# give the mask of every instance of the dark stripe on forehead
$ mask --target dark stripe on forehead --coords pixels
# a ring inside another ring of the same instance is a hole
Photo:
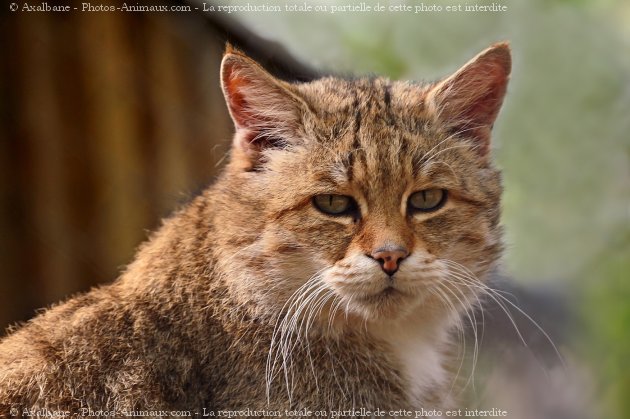
[[[398,136],[400,143],[399,154],[401,157],[401,159],[406,159],[409,152],[409,146],[410,140],[407,136],[402,134],[403,133],[399,133]]]
[[[353,104],[354,112],[354,129],[355,137],[357,137],[360,129],[361,127],[362,118],[359,99],[357,94],[355,91],[354,95],[355,95]]]
[[[362,116],[361,112],[359,94],[355,89],[353,92],[353,105],[354,117],[354,132],[352,150],[356,150],[360,148],[360,132],[362,120]]]
[[[353,105],[352,105],[354,113],[354,128],[353,141],[352,146],[348,154],[346,164],[346,170],[348,181],[353,181],[354,173],[355,154],[360,147],[360,140],[359,133],[361,126],[361,117],[362,119],[360,108],[359,98],[358,94],[355,89],[353,92]]]
[[[392,109],[391,104],[391,86],[389,83],[385,83],[383,87],[383,100],[385,107],[385,115],[386,123],[391,126],[395,125],[395,120]]]
[[[355,150],[350,150],[348,153],[346,163],[345,161],[346,169],[346,173],[348,181],[349,182],[353,181],[354,175]]]

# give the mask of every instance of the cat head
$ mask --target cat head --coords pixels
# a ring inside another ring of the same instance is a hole
[[[221,198],[225,209],[220,216],[225,233],[220,261],[236,293],[253,304],[266,308],[307,307],[328,314],[335,310],[368,321],[390,320],[421,312],[457,311],[482,286],[480,282],[501,254],[500,204],[501,188],[500,174],[491,163],[490,134],[505,94],[511,66],[509,45],[497,43],[475,57],[452,75],[436,83],[421,84],[376,78],[348,80],[332,77],[296,84],[278,80],[241,52],[228,48],[222,62],[221,79],[226,101],[236,128],[230,160],[223,179]]]

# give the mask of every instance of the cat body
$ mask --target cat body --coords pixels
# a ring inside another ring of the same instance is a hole
[[[449,407],[454,380],[453,354],[458,352],[453,335],[482,292],[484,279],[501,254],[500,201],[500,174],[491,164],[489,153],[490,130],[500,108],[510,71],[510,53],[507,44],[497,44],[477,56],[452,76],[433,84],[394,83],[382,78],[350,80],[327,78],[296,85],[275,79],[242,53],[228,48],[222,64],[222,84],[236,130],[229,164],[215,183],[172,217],[139,249],[135,259],[117,281],[48,309],[0,342],[0,415],[21,414],[27,409],[126,412],[152,409],[170,417],[189,411],[249,410],[249,416],[263,416],[262,410],[306,409],[331,411],[358,408],[388,411]]]

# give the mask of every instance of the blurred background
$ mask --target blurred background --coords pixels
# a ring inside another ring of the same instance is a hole
[[[510,418],[630,418],[630,73],[630,2],[623,0],[507,0],[507,12],[342,13],[266,12],[223,13],[202,12],[202,2],[159,1],[152,4],[191,6],[191,11],[156,13],[128,12],[40,13],[0,9],[0,328],[33,317],[36,309],[115,278],[137,247],[163,218],[212,181],[226,158],[232,130],[219,87],[218,70],[226,39],[240,46],[279,76],[306,81],[318,71],[345,74],[382,74],[394,78],[435,80],[451,72],[494,41],[509,40],[513,47],[514,67],[508,96],[494,131],[494,153],[505,179],[504,213],[507,247],[498,286],[515,294],[514,301],[550,334],[561,354],[563,363],[543,334],[520,311],[510,310],[526,341],[524,345],[499,307],[489,307],[479,364],[467,389],[470,408],[506,408]],[[391,0],[380,5],[418,5],[422,2]],[[331,6],[348,2],[312,1],[308,4]],[[430,3],[443,7],[468,2],[440,1]],[[244,5],[247,1],[225,1],[205,4]],[[304,3],[268,1],[265,6]]]

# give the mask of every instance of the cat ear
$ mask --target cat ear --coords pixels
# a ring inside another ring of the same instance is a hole
[[[440,82],[428,92],[427,101],[431,114],[442,124],[447,125],[453,134],[459,133],[462,137],[471,139],[476,142],[477,148],[482,157],[487,158],[490,150],[490,138],[492,127],[502,104],[505,95],[511,69],[511,57],[509,43],[500,43],[492,46],[479,54],[451,76]]]
[[[229,111],[236,128],[233,146],[233,157],[244,169],[253,169],[259,162],[264,150],[270,148],[282,148],[292,143],[299,125],[301,112],[306,107],[302,99],[295,93],[290,84],[276,79],[254,61],[240,52],[233,49],[228,45],[221,67],[221,78],[222,88]]]

